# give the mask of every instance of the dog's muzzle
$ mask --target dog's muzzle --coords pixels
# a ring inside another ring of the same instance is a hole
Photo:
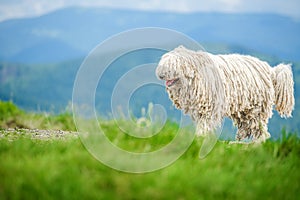
[[[179,78],[177,78],[175,79],[167,80],[166,82],[166,86],[169,87],[173,86],[177,81],[178,83]]]

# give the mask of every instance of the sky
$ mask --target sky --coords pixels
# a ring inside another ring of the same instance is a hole
[[[279,14],[290,17],[300,22],[300,0],[172,0],[174,1],[168,0],[84,0],[86,1],[78,0],[0,0],[0,21],[16,18],[30,17],[42,15],[55,10],[71,6],[100,7],[116,8],[135,9],[139,10],[162,11],[185,12],[212,12],[239,13],[272,13]]]

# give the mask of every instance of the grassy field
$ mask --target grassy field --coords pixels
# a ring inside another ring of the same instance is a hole
[[[132,174],[116,171],[102,164],[91,156],[84,147],[76,134],[70,133],[62,137],[52,137],[44,139],[33,138],[31,132],[24,130],[7,130],[7,128],[17,126],[25,128],[56,129],[75,130],[70,113],[56,116],[49,116],[25,113],[17,108],[12,104],[1,102],[0,107],[1,128],[0,133],[0,199],[144,199],[297,199],[300,195],[300,140],[294,135],[282,131],[282,140],[274,141],[268,141],[261,145],[228,144],[228,142],[218,142],[212,152],[205,159],[199,160],[198,155],[203,139],[196,138],[186,153],[172,165],[158,171],[144,174]],[[116,137],[123,146],[127,141],[133,147],[141,148],[141,144],[137,141],[132,142],[131,137]],[[107,123],[106,130],[112,132],[112,135],[119,134],[113,124]],[[169,132],[176,128],[176,124],[168,123],[166,128]],[[164,136],[161,140],[166,140],[169,138]],[[160,140],[152,140],[156,142]]]

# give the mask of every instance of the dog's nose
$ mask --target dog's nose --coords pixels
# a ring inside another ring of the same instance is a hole
[[[160,80],[161,79],[164,79],[166,77],[163,75],[159,75]]]

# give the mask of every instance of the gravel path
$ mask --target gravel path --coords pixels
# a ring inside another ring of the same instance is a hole
[[[33,129],[9,128],[10,129],[0,130],[0,139],[3,137],[5,137],[12,140],[17,138],[21,136],[28,136],[32,138],[33,139],[52,139],[54,138],[59,139],[63,139],[67,137],[72,137],[77,138],[78,136],[78,132],[67,131],[57,130],[47,130]]]

